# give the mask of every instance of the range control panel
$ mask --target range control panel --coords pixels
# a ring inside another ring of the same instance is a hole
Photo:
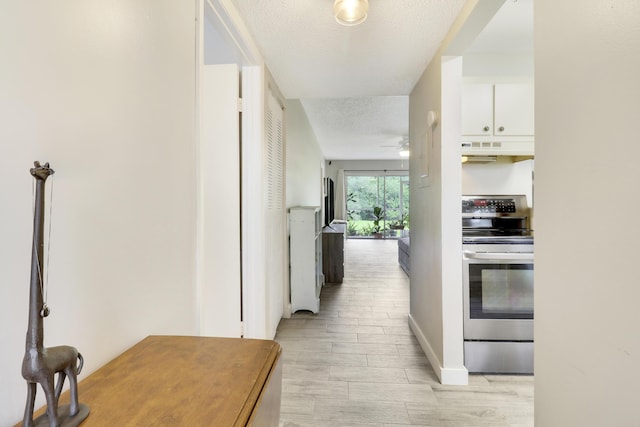
[[[516,216],[521,215],[526,207],[526,196],[463,196],[462,203],[462,213],[464,217],[481,216]]]

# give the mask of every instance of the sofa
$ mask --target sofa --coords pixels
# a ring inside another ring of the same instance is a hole
[[[400,266],[407,275],[408,277],[410,274],[410,237],[403,237],[398,239],[398,261]]]

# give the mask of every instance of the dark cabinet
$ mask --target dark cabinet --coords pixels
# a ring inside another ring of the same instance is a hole
[[[323,272],[326,283],[342,283],[344,275],[344,248],[345,224],[332,224],[323,228],[322,233]]]

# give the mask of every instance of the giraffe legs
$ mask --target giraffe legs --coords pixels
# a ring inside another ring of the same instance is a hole
[[[50,427],[59,427],[58,416],[58,401],[54,387],[54,375],[52,374],[43,379],[42,384],[46,399],[47,403],[47,414],[49,421]]]
[[[27,378],[28,389],[27,406],[25,410],[25,418],[24,425],[30,427],[43,422],[51,427],[58,427],[62,424],[67,425],[77,425],[88,416],[88,406],[79,404],[78,395],[78,375],[82,369],[83,359],[75,348],[68,346],[59,346],[44,349],[34,355],[38,357],[25,357],[23,364],[23,377]],[[40,384],[45,394],[47,404],[46,415],[33,421],[35,396],[38,382]],[[57,407],[64,387],[64,381],[69,378],[70,392],[70,404],[62,409]],[[41,421],[45,416],[48,421]],[[31,356],[30,352],[27,356]]]
[[[58,379],[56,385],[55,393],[56,401],[60,396],[63,388],[65,377],[66,379],[66,372],[62,371],[58,373]]]
[[[40,382],[46,398],[47,403],[46,416],[50,427],[57,427],[60,425],[58,404],[64,382],[67,376],[69,377],[70,389],[70,402],[67,415],[67,408],[63,409],[64,416],[73,417],[81,412],[81,406],[78,401],[77,378],[74,374],[77,372],[74,367],[71,372],[62,371],[58,373],[58,377],[56,382],[54,376],[48,377]],[[27,382],[27,401],[24,414],[23,423],[23,427],[34,427],[36,422],[41,426],[41,416],[37,420],[33,420],[35,400],[37,392],[38,382]],[[85,412],[82,419],[87,418]],[[85,406],[83,411],[88,412]]]
[[[79,411],[78,389],[78,385],[76,367],[74,366],[69,369],[70,371],[68,374],[70,389],[70,401],[69,416],[72,417],[76,415]],[[62,372],[60,375],[64,375]]]
[[[23,421],[23,427],[33,427],[33,416],[37,387],[37,383],[33,382],[27,382],[27,399]]]

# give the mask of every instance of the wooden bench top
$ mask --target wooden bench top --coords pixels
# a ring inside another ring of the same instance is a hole
[[[245,426],[250,418],[271,371],[276,364],[281,351],[280,346],[274,341],[249,339],[177,336],[149,336],[84,379],[79,384],[79,400],[90,407],[90,414],[81,426],[101,427],[126,426]],[[68,391],[60,398],[60,405],[68,404]]]

